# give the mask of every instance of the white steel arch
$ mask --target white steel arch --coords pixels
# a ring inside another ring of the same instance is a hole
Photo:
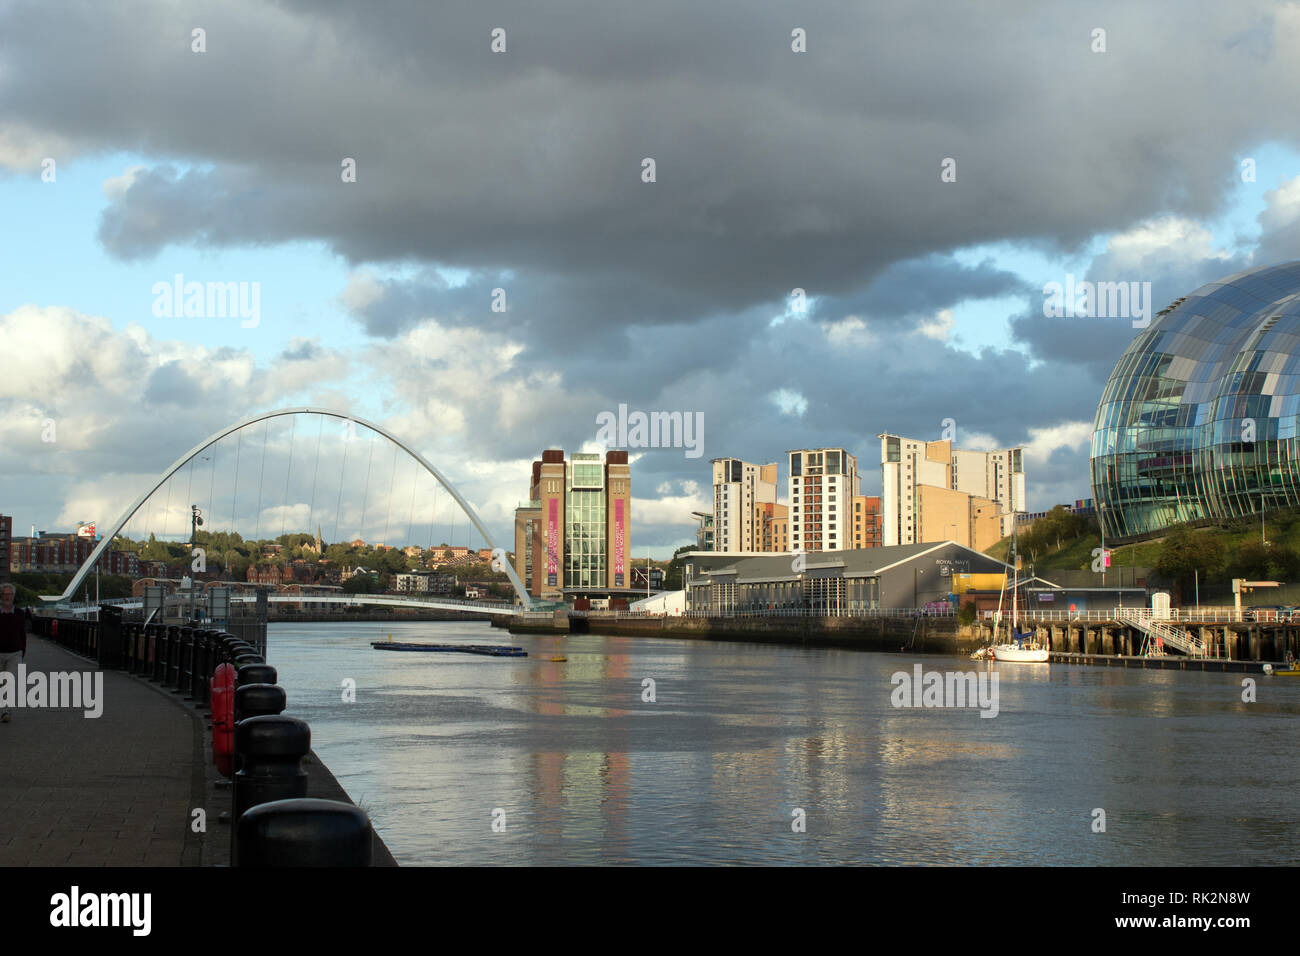
[[[149,490],[142,495],[125,511],[99,543],[76,573],[63,593],[56,597],[42,596],[42,600],[56,602],[68,600],[114,539],[144,502],[174,474],[200,452],[224,438],[247,426],[273,418],[304,414],[312,414],[338,418],[368,428],[384,437],[406,452],[430,473],[453,497],[482,536],[488,547],[495,550],[495,545],[483,524],[471,506],[439,471],[419,453],[382,427],[359,417],[334,410],[308,407],[296,407],[277,410],[256,415],[236,423],[210,436],[175,461]],[[501,563],[525,609],[531,608],[531,599],[511,564],[503,559]]]

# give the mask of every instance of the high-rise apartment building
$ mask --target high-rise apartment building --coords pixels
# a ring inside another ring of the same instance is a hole
[[[860,495],[853,498],[853,549],[882,547],[882,531],[881,498],[877,496],[864,496]]]
[[[696,549],[700,551],[714,551],[714,540],[713,513],[692,512],[692,516],[697,520],[696,543]]]
[[[792,551],[831,551],[851,549],[854,545],[852,520],[854,499],[860,495],[860,482],[856,457],[847,453],[842,447],[789,451],[789,492],[790,496],[789,527],[790,547]]]
[[[764,503],[756,506],[757,514],[756,521],[759,531],[758,551],[770,553],[790,553],[789,538],[789,506],[776,503]]]
[[[733,458],[712,459],[714,496],[713,527],[714,550],[724,552],[752,552],[760,550],[762,531],[760,505],[775,504],[777,496],[777,463],[758,465]]]
[[[1012,532],[1015,513],[1026,509],[1026,481],[1023,465],[1023,448],[1010,448],[987,452],[958,450],[947,440],[928,442],[885,433],[878,436],[881,441],[882,494],[881,534],[883,546],[951,540],[981,551]]]
[[[515,567],[532,597],[558,601],[568,591],[623,589],[630,587],[630,470],[626,450],[610,450],[602,460],[599,454],[576,453],[567,461],[561,449],[544,450],[542,459],[533,463],[528,504],[515,509]]]

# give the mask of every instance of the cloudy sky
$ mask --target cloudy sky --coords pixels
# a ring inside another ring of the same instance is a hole
[[[1045,317],[1043,286],[1066,279],[1150,283],[1153,313],[1208,280],[1300,255],[1300,7],[1287,2],[1005,3],[497,2],[32,2],[0,0],[0,507],[20,533],[112,519],[193,444],[233,422],[279,407],[316,405],[376,420],[425,454],[473,503],[502,544],[540,449],[596,450],[597,415],[618,409],[703,413],[702,458],[678,449],[633,449],[633,551],[663,556],[692,537],[691,510],[708,507],[711,457],[780,461],[790,448],[842,445],[859,455],[865,490],[879,490],[879,432],[935,439],[950,417],[963,447],[1026,446],[1031,508],[1089,496],[1088,448],[1097,397],[1134,330],[1130,317]],[[208,509],[214,526],[266,534],[322,524],[324,536],[482,544],[410,462],[363,436],[345,452],[338,425],[310,418],[250,427],[194,461],[142,508],[129,531],[179,534],[188,501]],[[257,315],[165,314],[156,286],[181,282],[240,283]]]

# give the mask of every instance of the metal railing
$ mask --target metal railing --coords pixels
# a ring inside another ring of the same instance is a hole
[[[1174,609],[1161,613],[1157,620],[1189,624],[1204,623],[1209,624],[1262,622],[1267,623],[1300,623],[1300,611],[1279,610],[1268,608],[1244,608],[1239,612],[1231,606]],[[1119,621],[1124,615],[1137,614],[1153,615],[1152,609],[1136,607],[1118,607],[1107,610],[1093,609],[1076,611],[1054,610],[1022,610],[1017,613],[1018,620],[1031,622],[1072,621],[1098,622]],[[981,614],[982,620],[988,621],[994,619],[994,612],[986,610]],[[1003,610],[1003,620],[1010,620],[1011,614]]]
[[[756,608],[709,609],[685,611],[682,616],[708,618],[724,617],[787,618],[814,617],[818,618],[837,617],[841,618],[888,619],[936,618],[940,619],[955,618],[957,614],[955,610],[948,606],[944,607],[908,608]]]
[[[1139,630],[1155,641],[1158,648],[1161,644],[1172,647],[1191,657],[1206,657],[1205,643],[1196,635],[1168,623],[1169,619],[1163,615],[1159,618],[1155,617],[1155,613],[1152,609],[1142,608],[1127,608],[1120,612],[1119,620]]]

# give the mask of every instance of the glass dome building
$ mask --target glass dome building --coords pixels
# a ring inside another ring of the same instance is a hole
[[[1297,422],[1300,415],[1300,265],[1299,261],[1239,273],[1203,286],[1159,314],[1130,344],[1107,381],[1096,415],[1091,452],[1091,474],[1094,497],[1107,535],[1122,538],[1150,535],[1179,522],[1249,515],[1300,504],[1300,447],[1297,443]]]

